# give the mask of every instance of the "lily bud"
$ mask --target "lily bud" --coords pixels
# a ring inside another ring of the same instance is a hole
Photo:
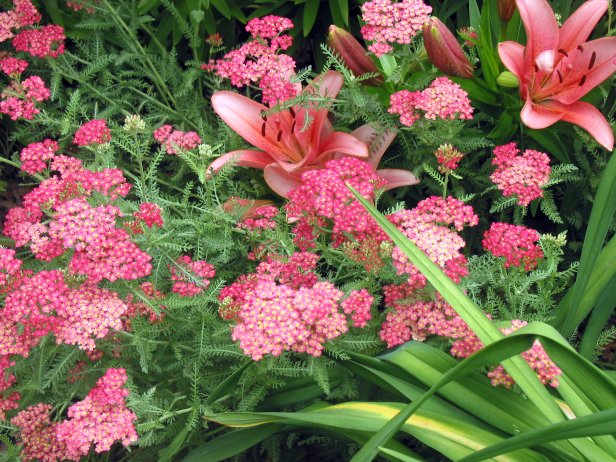
[[[497,0],[497,4],[498,12],[500,19],[505,23],[509,21],[513,15],[516,9],[516,5],[515,0]]]
[[[424,43],[427,54],[433,65],[446,75],[468,78],[473,77],[474,68],[468,59],[464,54],[460,45],[456,38],[448,28],[436,17],[431,17],[423,27]]]
[[[519,81],[517,77],[512,73],[508,71],[503,71],[497,78],[497,84],[502,87],[509,88],[517,88],[519,85]]]
[[[330,25],[327,42],[329,47],[338,55],[346,66],[356,77],[367,73],[379,73],[379,71],[367,54],[367,51],[349,32],[334,25]],[[364,84],[375,86],[382,84],[384,79],[380,76],[363,81]]]

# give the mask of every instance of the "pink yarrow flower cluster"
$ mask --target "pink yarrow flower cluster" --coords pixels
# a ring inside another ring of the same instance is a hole
[[[388,217],[395,225],[433,261],[440,266],[451,279],[457,282],[468,273],[466,267],[466,258],[459,252],[465,245],[464,240],[455,232],[462,230],[466,226],[474,226],[478,224],[478,217],[470,206],[457,199],[450,197],[445,198],[433,196],[422,201],[412,210],[403,210]],[[426,284],[426,279],[397,246],[392,253],[394,267],[400,275],[409,275],[408,284],[415,288],[423,288]]]
[[[450,144],[445,144],[440,146],[434,153],[438,163],[438,168],[441,173],[450,173],[458,169],[459,163],[463,158],[464,154]]]
[[[15,32],[19,29],[33,25],[41,20],[41,15],[30,0],[13,0],[13,9],[4,12],[0,12],[0,42],[2,42],[13,37]]]
[[[20,152],[20,159],[22,163],[20,169],[32,175],[41,172],[47,168],[47,163],[45,162],[54,158],[56,153],[59,149],[59,146],[57,142],[50,139],[46,139],[42,142],[31,143]]]
[[[417,35],[428,19],[432,9],[421,0],[373,0],[362,4],[362,18],[365,24],[360,30],[365,40],[374,42],[367,48],[379,57],[394,50],[391,43],[410,44],[413,37]]]
[[[236,321],[231,337],[240,343],[240,348],[256,361],[268,354],[277,356],[288,350],[318,356],[322,354],[324,343],[337,337],[348,330],[347,318],[340,310],[353,315],[354,323],[358,326],[365,325],[370,318],[370,309],[373,299],[365,290],[351,292],[346,300],[341,302],[344,293],[328,282],[320,282],[314,272],[318,256],[310,253],[295,253],[287,261],[271,258],[259,265],[255,274],[241,276],[236,282],[222,290],[219,297],[221,304],[221,314],[224,318]]]
[[[276,228],[276,218],[281,213],[277,207],[270,205],[265,205],[252,210],[249,216],[242,218],[238,225],[239,228],[249,230],[249,231],[272,230]]]
[[[199,260],[193,261],[190,256],[184,255],[176,260],[176,265],[169,265],[169,269],[171,273],[171,279],[174,283],[172,289],[173,292],[185,297],[191,297],[201,293],[210,285],[210,279],[214,277],[216,273],[214,266],[208,263],[204,260]]]
[[[482,243],[484,248],[496,257],[504,257],[505,261],[504,266],[507,268],[512,266],[519,267],[523,265],[525,270],[529,271],[537,267],[538,261],[544,257],[543,251],[537,244],[540,237],[539,233],[535,230],[526,227],[504,223],[497,222],[491,224],[490,229],[485,232]]]
[[[379,177],[371,165],[365,161],[352,157],[344,157],[337,160],[331,160],[325,163],[325,168],[321,170],[309,170],[301,175],[302,184],[289,193],[289,202],[286,206],[288,216],[297,221],[294,230],[296,237],[295,242],[302,248],[310,247],[318,233],[317,227],[326,227],[332,230],[332,242],[337,246],[348,240],[349,235],[361,241],[362,238],[380,234],[378,226],[353,195],[347,186],[349,184],[368,200],[374,201],[376,189],[386,186],[386,181]]]
[[[536,340],[531,348],[521,355],[529,365],[537,374],[542,383],[545,385],[549,384],[553,387],[558,387],[559,383],[558,377],[562,374],[562,370],[550,359],[538,340]],[[463,338],[454,343],[451,351],[454,356],[462,357],[466,357],[470,356],[484,346],[482,342],[477,338],[473,332],[469,330],[468,334]],[[503,366],[499,365],[487,374],[494,386],[503,385],[509,388],[515,383],[512,377],[504,370]],[[499,328],[503,334],[508,335],[517,330],[527,325],[527,322],[519,320],[512,320],[509,328]]]
[[[73,143],[79,146],[88,146],[98,144],[103,144],[109,142],[111,139],[111,133],[108,127],[105,119],[95,119],[81,125],[74,135]]]
[[[292,37],[283,32],[293,28],[293,22],[287,18],[269,15],[262,18],[255,18],[248,22],[246,29],[251,35],[252,40],[246,43],[239,48],[228,53],[221,59],[211,61],[202,67],[207,70],[211,70],[221,77],[230,79],[232,85],[240,88],[251,83],[256,83],[263,91],[262,95],[264,104],[273,105],[279,102],[296,96],[301,88],[289,81],[295,70],[295,62],[291,57],[280,52],[288,49],[292,44]]]
[[[16,78],[25,71],[28,66],[27,61],[12,57],[7,57],[0,59],[0,69],[7,75],[12,78]]]
[[[11,362],[8,356],[0,356],[0,421],[6,421],[6,412],[15,409],[19,407],[19,400],[21,397],[20,393],[14,391],[10,391],[10,389],[16,382],[16,376],[6,371],[16,364],[12,360]]]
[[[548,183],[551,170],[549,164],[550,160],[548,154],[533,150],[526,150],[521,154],[515,143],[510,143],[505,145],[494,148],[494,157],[491,163],[497,167],[490,178],[502,192],[504,196],[518,196],[518,205],[526,206],[533,200],[543,196],[543,187]]]
[[[407,90],[400,91],[391,95],[389,113],[400,115],[400,123],[406,126],[411,126],[422,117],[432,120],[441,119],[472,119],[473,108],[471,107],[468,95],[459,85],[453,82],[446,77],[438,77],[425,90],[412,92]]]
[[[190,150],[196,148],[202,141],[198,134],[192,131],[188,132],[184,132],[179,130],[175,130],[172,125],[163,125],[155,130],[153,135],[156,140],[168,154],[177,155],[179,150]]]
[[[64,42],[66,38],[63,27],[56,25],[47,25],[37,29],[30,29],[21,31],[13,38],[12,43],[16,51],[25,52],[35,57],[43,58],[48,57],[56,58],[65,51],[65,47]]]
[[[21,457],[24,462],[37,461],[45,462],[78,461],[89,454],[92,444],[96,453],[107,452],[117,440],[126,446],[138,440],[134,422],[137,418],[133,412],[126,408],[125,399],[129,392],[124,386],[127,379],[125,370],[110,368],[97,382],[95,386],[83,400],[70,406],[68,412],[68,419],[58,422],[51,422],[51,405],[41,403],[27,408],[11,419],[11,423],[20,429],[20,440],[22,447]]]
[[[136,441],[138,437],[134,424],[138,417],[133,412],[126,408],[125,400],[130,391],[123,387],[127,379],[126,370],[118,368],[107,369],[105,374],[97,381],[96,385],[83,400],[69,407],[68,412],[68,419],[60,423],[56,430],[56,437],[65,442],[68,452],[72,457],[79,458],[88,454],[93,444],[95,453],[108,452],[114,442],[120,441],[125,447]]]
[[[0,94],[0,112],[9,116],[13,121],[22,118],[28,120],[32,120],[40,111],[36,106],[36,102],[41,102],[50,98],[50,92],[46,87],[44,81],[38,76],[30,76],[22,82],[16,80],[12,80],[9,85]]]

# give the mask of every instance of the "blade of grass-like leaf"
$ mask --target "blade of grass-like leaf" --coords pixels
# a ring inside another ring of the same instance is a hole
[[[593,359],[598,340],[609,319],[616,308],[616,275],[609,283],[600,296],[592,312],[587,325],[584,331],[579,351],[581,355],[589,359]]]
[[[475,462],[506,453],[513,450],[543,444],[547,442],[571,438],[583,437],[616,433],[616,409],[609,409],[589,416],[585,416],[551,425],[547,427],[529,431],[518,435],[479,451],[471,455],[458,460],[457,462]],[[613,456],[608,455],[606,462],[616,460]]]
[[[570,335],[588,314],[593,307],[579,306],[591,276],[595,264],[610,226],[613,221],[616,210],[616,155],[612,154],[600,181],[592,209],[585,237],[578,271],[572,297],[569,304],[561,307],[567,314],[564,322],[558,329],[566,336]]]
[[[216,387],[212,393],[208,397],[205,402],[207,404],[211,404],[225,395],[229,393],[234,390],[242,375],[245,369],[251,365],[253,361],[247,361]]]

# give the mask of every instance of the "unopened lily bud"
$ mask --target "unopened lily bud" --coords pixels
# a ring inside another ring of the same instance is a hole
[[[378,69],[367,55],[367,51],[349,32],[334,25],[330,25],[327,43],[330,48],[338,55],[346,66],[356,77],[367,73],[379,73]],[[384,83],[381,76],[362,81],[366,84],[375,86]]]
[[[508,71],[503,71],[497,78],[497,84],[502,87],[509,88],[517,88],[519,85],[519,81],[517,77],[512,73]]]
[[[497,4],[498,12],[500,19],[504,22],[508,22],[512,17],[516,9],[516,5],[515,0],[497,0]]]
[[[423,27],[424,43],[427,54],[433,65],[446,75],[468,78],[473,77],[474,68],[468,59],[464,54],[460,45],[453,33],[436,17],[431,17]]]

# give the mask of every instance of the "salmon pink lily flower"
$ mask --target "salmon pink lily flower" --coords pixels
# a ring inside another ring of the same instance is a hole
[[[297,105],[270,115],[265,115],[269,108],[240,94],[227,91],[216,92],[212,97],[212,104],[215,111],[234,131],[260,150],[239,150],[224,154],[210,164],[207,171],[214,172],[231,162],[238,166],[263,169],[265,180],[274,191],[284,197],[293,189],[301,184],[301,173],[307,170],[323,167],[324,163],[332,158],[346,155],[365,159],[376,167],[386,148],[393,140],[395,133],[386,132],[377,137],[375,129],[369,126],[361,127],[351,134],[335,131],[328,119],[328,107],[322,103],[313,101],[317,99],[335,98],[343,84],[343,77],[339,72],[329,71],[316,78],[301,94],[314,98],[305,106]],[[389,188],[415,184],[419,181],[410,171],[386,169],[378,172],[387,180]],[[379,138],[373,147],[367,143]]]
[[[521,113],[521,119],[529,127],[535,129],[545,128],[561,120],[575,124],[589,132],[602,146],[611,151],[614,145],[614,135],[608,122],[598,109],[589,103],[578,101],[591,90],[611,76],[616,70],[616,37],[607,37],[587,41],[593,29],[608,7],[608,0],[589,0],[582,4],[560,28],[547,0],[515,0],[525,27],[527,38],[526,46],[510,41],[499,44],[499,54],[504,64],[519,80],[521,97],[526,101]]]

